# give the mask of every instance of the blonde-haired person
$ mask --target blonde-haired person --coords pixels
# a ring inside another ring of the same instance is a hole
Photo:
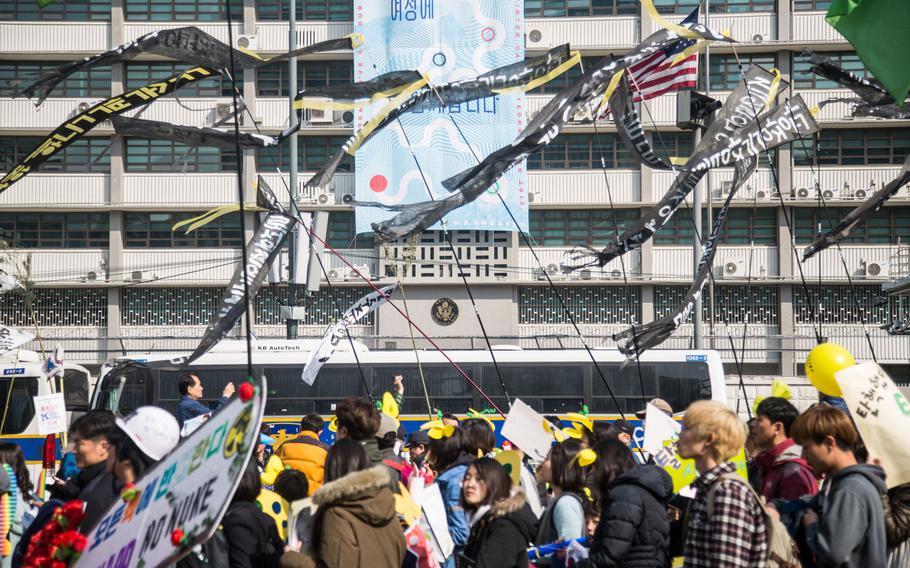
[[[746,426],[731,409],[716,401],[697,401],[687,408],[678,444],[678,452],[682,458],[693,459],[700,476],[692,483],[696,493],[690,510],[684,549],[684,565],[688,568],[757,568],[765,566],[768,553],[768,539],[761,505],[745,480],[736,475],[736,465],[730,461],[743,448],[747,434]],[[707,504],[709,493],[713,494],[713,512],[709,517]]]

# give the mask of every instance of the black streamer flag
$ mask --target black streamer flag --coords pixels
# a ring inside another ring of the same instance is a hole
[[[673,170],[673,165],[654,154],[652,147],[646,136],[636,107],[633,101],[632,90],[627,73],[623,73],[618,87],[611,96],[609,102],[613,121],[620,137],[628,148],[634,153],[640,162],[653,169],[660,170]]]
[[[265,135],[242,132],[235,139],[235,132],[206,127],[195,127],[179,125],[164,122],[117,116],[113,116],[111,120],[117,135],[153,139],[166,139],[192,146],[215,146],[229,148],[234,148],[236,141],[243,148],[257,148],[275,146],[280,142],[277,138]]]
[[[17,92],[16,96],[38,97],[36,105],[40,105],[58,84],[74,73],[102,65],[107,65],[130,60],[141,54],[153,54],[167,57],[193,65],[220,70],[229,68],[232,51],[236,69],[250,69],[286,60],[290,57],[325,51],[352,49],[361,43],[361,37],[354,35],[318,43],[266,60],[250,52],[233,49],[226,44],[196,27],[190,26],[152,32],[116,48],[81,60],[64,64],[43,74]]]
[[[204,67],[196,67],[129,92],[112,97],[95,104],[85,111],[68,120],[58,127],[39,144],[37,148],[24,158],[0,180],[0,194],[7,189],[18,180],[35,170],[52,156],[106,120],[123,113],[150,104],[159,98],[170,94],[186,84],[210,77],[218,73],[215,69]]]
[[[905,104],[899,104],[887,91],[881,83],[874,78],[866,79],[844,69],[833,60],[829,58],[806,50],[803,55],[808,55],[811,66],[807,73],[813,73],[832,81],[856,94],[858,98],[832,98],[819,103],[819,108],[828,104],[838,102],[850,103],[852,107],[851,115],[855,117],[863,117],[867,116],[890,119],[910,119],[910,108]]]
[[[820,252],[848,237],[853,229],[858,225],[865,222],[877,212],[902,187],[910,181],[910,155],[908,155],[897,177],[877,191],[862,204],[848,213],[838,224],[808,246],[805,250],[803,256],[803,262]]]
[[[709,277],[717,247],[718,238],[727,216],[730,203],[735,194],[757,167],[758,158],[752,157],[735,163],[733,185],[723,205],[715,217],[710,235],[706,241],[704,250],[700,260],[693,284],[689,288],[680,307],[661,319],[639,326],[633,326],[612,336],[613,340],[618,342],[618,348],[626,357],[635,358],[639,356],[645,351],[659,345],[664,341],[690,317]]]

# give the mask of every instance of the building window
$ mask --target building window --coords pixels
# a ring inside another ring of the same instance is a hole
[[[210,146],[191,146],[168,140],[152,140],[136,138],[126,138],[125,151],[125,171],[130,172],[208,172],[237,171],[236,155],[233,149]]]
[[[135,21],[227,21],[227,2],[223,0],[124,0],[125,19]],[[231,0],[232,21],[242,21],[243,5],[242,0]]]
[[[298,167],[300,171],[315,171],[322,167],[342,146],[349,137],[343,136],[298,136]],[[280,168],[284,173],[288,170],[290,162],[288,151],[288,143],[285,141],[277,147],[262,148],[257,150],[257,168],[259,172],[274,172],[276,167]],[[341,172],[354,172],[354,160],[352,156],[346,154],[336,171]]]
[[[792,145],[795,166],[806,166],[813,165],[813,154],[815,158],[814,165],[823,166],[876,165],[901,165],[910,151],[910,129],[896,128],[879,128],[877,129],[824,129],[817,134],[815,140],[803,139],[795,140]]]
[[[640,321],[641,296],[639,287],[607,286],[560,286],[558,289],[563,300],[571,312],[577,323],[592,324],[627,324]],[[554,324],[570,322],[560,302],[551,289],[545,286],[521,286],[519,290],[519,324]]]
[[[751,64],[760,65],[768,71],[775,67],[775,56],[771,54],[739,54],[739,61],[734,54],[712,54],[709,63],[710,89],[723,91],[732,90],[742,81],[742,70],[747,70]]]
[[[110,153],[111,139],[106,137],[84,137],[76,140],[54,155],[41,165],[37,171],[46,173],[53,172],[80,173],[91,172],[108,173],[110,169]],[[0,137],[0,170],[9,171],[13,168],[23,159],[32,153],[42,142],[44,138],[32,137]]]
[[[353,60],[343,61],[303,61],[298,63],[297,80],[297,91],[307,88],[347,84],[353,82]],[[273,65],[257,69],[257,97],[288,96],[287,88],[288,82],[288,70],[287,65]]]
[[[37,21],[110,21],[111,15],[111,0],[72,0],[52,2],[43,8],[39,7],[35,0],[5,0],[0,3],[0,20]]]
[[[349,0],[298,0],[296,4],[296,20],[327,21],[336,21],[349,22],[353,20],[353,3]],[[258,0],[256,4],[257,20],[289,20],[288,3],[284,0]]]
[[[106,326],[108,300],[107,289],[101,288],[33,288],[28,290],[19,289],[0,296],[0,319],[4,324],[28,329],[36,325],[40,327],[84,326]],[[37,321],[33,320],[33,313]]]
[[[122,324],[128,326],[137,325],[148,326],[206,325],[217,311],[224,290],[220,288],[155,288],[125,287],[123,291],[123,309]]]
[[[601,169],[601,156],[607,169],[639,169],[638,161],[616,134],[600,133],[599,135],[591,134],[561,134],[540,150],[529,155],[527,159],[528,170],[567,169]]]
[[[107,248],[109,243],[109,222],[107,213],[51,213],[19,212],[17,213],[0,213],[0,238],[8,247],[29,249],[40,248]]]
[[[199,215],[199,212],[174,212],[170,213],[125,213],[125,232],[124,247],[132,248],[236,248],[241,246],[242,240],[239,214],[225,215],[188,234],[184,234],[184,230],[172,231],[172,226],[180,221]]]
[[[680,157],[685,159],[691,156],[694,151],[694,138],[692,132],[655,132],[650,133],[652,147],[655,152],[661,155],[672,157]]]
[[[796,324],[809,324],[819,321],[824,324],[860,324],[864,319],[867,324],[889,324],[892,318],[897,316],[897,304],[888,302],[884,297],[880,286],[856,285],[835,285],[825,284],[824,286],[810,285],[808,299],[803,286],[793,286],[793,308]]]
[[[111,93],[111,66],[101,66],[77,72],[68,77],[51,91],[49,97],[109,97]],[[0,61],[0,97],[13,97],[17,91],[43,74],[67,62],[36,62],[14,61]]]
[[[374,246],[373,233],[364,233],[358,236],[355,232],[355,222],[354,213],[349,211],[334,211],[329,214],[329,218],[326,241],[333,248],[342,248],[346,249],[355,248],[368,248],[372,249]]]
[[[818,75],[810,71],[811,64],[808,55],[796,53],[793,56],[793,67],[792,80],[794,89],[838,89],[842,88],[835,82]],[[846,70],[862,78],[871,78],[872,76],[856,53],[848,52],[841,52],[837,53],[821,53]]]
[[[577,244],[586,244],[594,246],[604,246],[640,218],[640,209],[587,209],[585,210],[531,210],[530,215],[530,234],[532,242],[540,246],[573,246]]]
[[[167,62],[155,62],[151,63],[126,63],[126,90],[131,91],[140,88],[153,82],[163,80],[186,70],[189,66],[188,64]],[[220,75],[215,75],[209,78],[187,84],[179,89],[177,96],[182,98],[193,97],[232,97],[231,82]],[[238,79],[238,88],[242,90],[242,84]]]
[[[883,207],[864,223],[853,228],[849,236],[840,241],[845,244],[894,244],[910,242],[910,207]],[[793,225],[797,244],[808,244],[814,241],[818,236],[820,224],[822,233],[827,232],[852,210],[852,208],[838,207],[810,208],[795,208],[795,219]]]
[[[775,12],[775,0],[710,0],[710,13],[735,13],[758,12]],[[654,0],[654,4],[661,14],[689,14],[702,4],[702,0]]]
[[[574,17],[628,15],[635,16],[639,14],[639,0],[524,0],[525,16],[529,18],[540,17]]]
[[[580,77],[583,72],[589,70],[602,60],[602,57],[582,57],[581,63],[570,68],[563,73],[530,92],[531,95],[551,94],[555,94],[559,93]]]
[[[745,208],[732,208],[728,209],[728,215],[719,235],[719,245],[758,245],[775,246],[777,242],[777,228],[776,209],[771,207]],[[691,245],[695,238],[691,210],[683,206],[675,213],[666,226],[655,234],[653,242],[657,245]],[[702,240],[707,239],[712,229],[712,223],[708,221],[707,210],[702,210]],[[715,205],[714,218],[720,207]]]
[[[826,11],[831,7],[832,0],[794,0],[794,11]]]
[[[779,288],[772,286],[714,286],[713,308],[714,312],[714,323],[723,324],[725,320],[730,324],[753,324],[774,326],[779,325]],[[682,306],[688,286],[654,286],[654,303],[655,319],[666,317]],[[710,292],[710,287],[706,285],[703,291],[703,318],[706,322],[710,320],[712,298]]]
[[[302,325],[329,325],[336,322],[341,315],[341,311],[345,310],[361,298],[374,290],[366,286],[343,286],[333,285],[331,290],[326,286],[322,286],[308,302],[304,318],[298,322]],[[282,325],[286,322],[280,315],[280,307],[286,305],[286,287],[270,287],[262,289],[256,298],[255,309],[256,325]],[[372,326],[374,322],[375,311],[358,321],[356,325]]]

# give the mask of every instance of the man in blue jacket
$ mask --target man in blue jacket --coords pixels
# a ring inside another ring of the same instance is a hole
[[[228,403],[228,399],[235,393],[235,387],[231,381],[224,388],[221,398],[210,407],[199,402],[203,397],[203,386],[199,377],[194,374],[186,374],[179,380],[178,387],[181,397],[177,414],[177,420],[182,429],[184,422],[193,418],[219,410]]]

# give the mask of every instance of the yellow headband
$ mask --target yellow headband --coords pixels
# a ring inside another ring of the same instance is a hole
[[[426,430],[430,438],[437,440],[450,437],[455,432],[455,425],[447,425],[437,419],[432,421],[428,422],[421,425],[420,430]]]

